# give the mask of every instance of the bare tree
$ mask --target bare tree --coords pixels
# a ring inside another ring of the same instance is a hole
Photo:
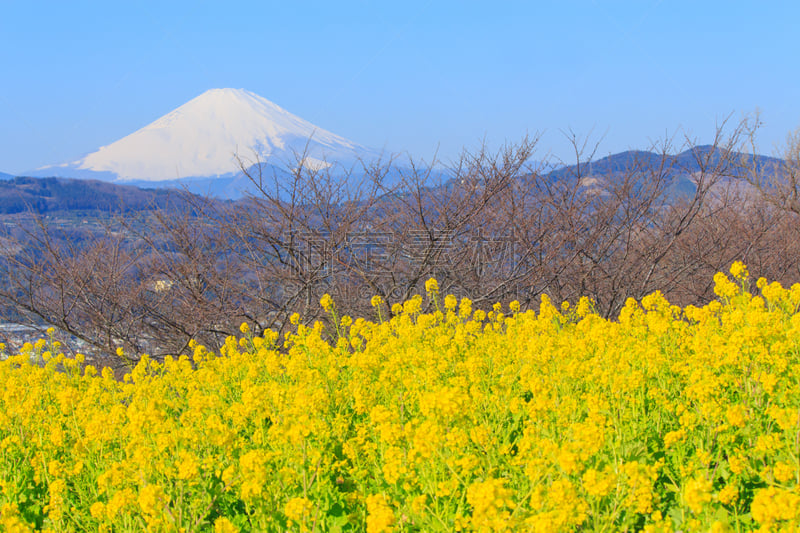
[[[447,165],[395,159],[357,163],[350,168],[310,161],[304,152],[280,168],[258,159],[238,161],[254,193],[234,203],[184,194],[178,206],[156,209],[138,218],[120,218],[77,239],[33,216],[29,225],[8,230],[1,240],[0,275],[5,280],[0,291],[8,309],[25,320],[56,326],[107,354],[147,352],[155,357],[188,352],[192,340],[217,350],[244,320],[260,333],[268,329],[281,332],[292,326],[287,318],[296,310],[305,320],[328,319],[318,304],[325,292],[334,296],[340,314],[371,316],[370,296],[379,295],[390,305],[423,291],[426,278],[436,276],[442,292],[470,297],[477,308],[515,299],[532,308],[543,293],[558,301],[591,296],[599,313],[614,317],[628,297],[640,298],[657,289],[681,305],[713,299],[712,274],[740,258],[750,264],[752,272],[785,282],[797,276],[800,230],[797,198],[798,136],[791,137],[785,161],[769,169],[756,157],[742,155],[753,136],[750,121],[731,127],[723,121],[710,145],[698,146],[690,138],[664,140],[645,150],[596,161],[596,148],[572,135],[575,160],[554,170],[533,160],[538,137],[492,152],[483,147]]]

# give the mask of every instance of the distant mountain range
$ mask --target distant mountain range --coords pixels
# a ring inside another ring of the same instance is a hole
[[[276,169],[284,170],[302,165],[315,169],[329,168],[338,165],[347,168],[360,159],[371,160],[377,158],[380,153],[330,132],[292,114],[266,99],[244,89],[211,89],[139,130],[72,162],[46,166],[24,174],[36,177],[62,177],[92,179],[121,183],[162,187],[186,187],[195,192],[215,194],[226,197],[236,197],[245,192],[249,183],[242,175],[237,156],[241,158],[245,166],[259,162]]]
[[[135,211],[180,204],[185,201],[187,192],[224,199],[240,198],[235,192],[245,189],[247,178],[241,175],[227,178],[196,178],[192,180],[141,181],[130,184],[112,183],[105,181],[70,178],[57,178],[13,177],[2,173],[0,181],[0,213],[17,213],[32,207],[41,212],[68,210]],[[698,160],[714,165],[723,153],[710,146],[698,146],[665,158],[659,153],[644,151],[626,151],[589,162],[559,168],[544,174],[548,179],[557,180],[579,175],[588,183],[599,177],[607,181],[633,169],[644,172],[666,165],[672,169],[667,174],[672,182],[670,195],[692,194],[695,189],[695,174],[701,170]],[[729,155],[734,160],[745,158],[750,165],[754,164],[767,175],[783,162],[779,159],[769,156],[734,153]]]
[[[562,167],[547,174],[549,178],[558,179],[578,175],[588,182],[595,178],[602,178],[607,181],[632,170],[644,172],[655,171],[663,168],[665,177],[671,180],[670,194],[675,195],[693,194],[696,188],[696,175],[703,170],[700,162],[712,168],[718,164],[722,156],[727,155],[732,162],[739,161],[746,164],[740,167],[733,165],[729,169],[730,175],[722,177],[726,180],[738,177],[745,177],[742,173],[754,167],[766,175],[771,175],[781,165],[782,160],[769,156],[748,154],[736,152],[724,154],[722,149],[707,145],[700,145],[686,150],[678,154],[665,156],[656,152],[631,150],[615,154],[590,162]]]
[[[46,166],[23,174],[32,177],[48,177],[96,180],[89,188],[97,195],[97,205],[108,205],[109,198],[139,198],[129,189],[112,193],[110,188],[101,188],[100,182],[148,188],[171,188],[223,199],[238,199],[256,188],[243,173],[237,155],[246,169],[282,180],[290,180],[291,171],[301,165],[313,170],[324,170],[342,181],[345,186],[356,186],[364,176],[357,162],[371,162],[381,157],[381,153],[318,127],[292,114],[266,99],[244,89],[211,89],[139,130],[72,162]],[[582,179],[597,176],[611,177],[631,168],[655,168],[663,163],[661,154],[645,151],[626,151],[586,163],[551,170],[547,175],[555,180],[579,173]],[[77,182],[58,180],[42,186],[12,180],[0,194],[0,200],[17,205],[40,197],[42,206],[75,205],[74,191],[81,187]],[[711,153],[712,146],[699,146],[670,157],[672,187],[673,193],[691,193],[694,189],[693,174],[699,171],[698,157],[719,158],[721,153]],[[780,163],[778,159],[755,155],[755,163],[763,168]],[[396,168],[386,178],[385,184],[390,186],[398,182],[400,169]],[[448,169],[437,169],[436,174],[446,178]],[[0,180],[10,180],[13,176],[0,172]]]
[[[632,168],[658,168],[662,163],[662,154],[648,151],[630,150],[607,156],[600,159],[582,164],[583,169],[582,174],[604,175],[611,176],[625,171]],[[701,171],[698,160],[708,160],[709,164],[713,165],[718,163],[723,154],[722,150],[709,145],[700,145],[688,149],[676,155],[669,156],[664,162],[671,165],[675,171],[690,172]],[[781,160],[770,156],[756,155],[755,160],[759,168],[767,168],[772,165],[780,164]],[[558,169],[551,173],[554,176],[565,175],[576,170],[577,164]],[[735,158],[746,157],[751,163],[754,157],[750,154],[735,153],[730,154]]]

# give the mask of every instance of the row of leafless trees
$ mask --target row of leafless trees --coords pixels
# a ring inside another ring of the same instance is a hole
[[[241,162],[257,193],[244,200],[230,203],[197,196],[173,209],[157,209],[138,219],[119,220],[80,244],[60,236],[41,219],[2,238],[1,294],[7,309],[31,322],[52,325],[91,344],[100,353],[112,354],[121,346],[127,354],[149,353],[155,357],[185,352],[192,338],[214,349],[245,320],[257,329],[285,330],[288,315],[297,310],[308,322],[323,316],[318,302],[324,292],[333,295],[340,314],[374,316],[370,296],[381,295],[388,305],[422,292],[425,279],[435,275],[443,292],[471,298],[477,308],[517,299],[526,307],[535,306],[543,293],[558,301],[592,296],[601,315],[615,316],[627,297],[638,298],[659,289],[677,304],[702,303],[713,297],[712,276],[738,259],[747,262],[753,274],[788,283],[800,280],[800,200],[799,195],[800,139],[791,136],[785,158],[770,166],[745,153],[753,153],[751,123],[743,122],[728,132],[721,126],[711,146],[696,148],[688,139],[679,147],[668,141],[652,147],[651,154],[631,153],[625,164],[605,173],[592,172],[592,154],[577,141],[574,164],[551,173],[532,165],[536,139],[528,139],[495,153],[467,152],[449,168],[394,161],[365,164],[342,177],[340,171],[303,165],[303,156],[280,173],[258,162]]]

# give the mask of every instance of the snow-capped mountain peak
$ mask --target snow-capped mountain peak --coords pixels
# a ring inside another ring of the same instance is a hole
[[[87,172],[95,172],[119,181],[158,181],[197,177],[229,176],[239,170],[235,155],[249,161],[257,157],[277,165],[296,164],[298,154],[306,153],[305,163],[319,167],[334,161],[350,161],[373,151],[303,120],[264,98],[243,89],[213,89],[207,91],[141,129],[70,164],[44,168],[39,171],[57,171],[60,175],[69,176],[70,171],[85,176]]]

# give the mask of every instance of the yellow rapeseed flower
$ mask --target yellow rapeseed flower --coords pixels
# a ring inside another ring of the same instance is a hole
[[[794,378],[800,371],[795,351],[800,330],[800,283],[788,290],[776,283],[758,281],[759,296],[748,293],[745,268],[717,275],[718,300],[680,310],[657,292],[640,301],[629,298],[616,319],[599,316],[585,297],[565,309],[544,296],[537,312],[520,312],[514,302],[507,304],[513,316],[503,316],[503,303],[487,307],[449,295],[431,312],[425,312],[422,295],[396,305],[387,319],[339,317],[328,299],[339,334],[334,339],[324,322],[308,326],[290,314],[295,326],[243,341],[231,335],[217,353],[194,342],[187,353],[161,359],[143,356],[121,381],[110,368],[97,369],[61,352],[51,339],[2,356],[0,366],[0,470],[15,473],[0,480],[0,531],[67,530],[75,523],[97,531],[171,530],[196,526],[224,533],[241,530],[312,530],[331,526],[331,507],[358,530],[570,531],[596,529],[662,531],[789,530],[800,521],[800,495],[794,486],[799,475],[792,447],[800,422]],[[45,368],[33,364],[38,348],[49,360]]]
[[[425,283],[425,289],[427,293],[438,293],[439,289],[438,282],[435,278],[429,278]]]
[[[389,505],[385,496],[381,494],[374,494],[366,497],[367,516],[366,523],[367,529],[367,533],[382,533],[391,531],[396,519],[393,509]]]
[[[749,274],[747,267],[740,261],[735,261],[731,266],[729,271],[733,277],[740,280],[744,280],[748,278]]]

